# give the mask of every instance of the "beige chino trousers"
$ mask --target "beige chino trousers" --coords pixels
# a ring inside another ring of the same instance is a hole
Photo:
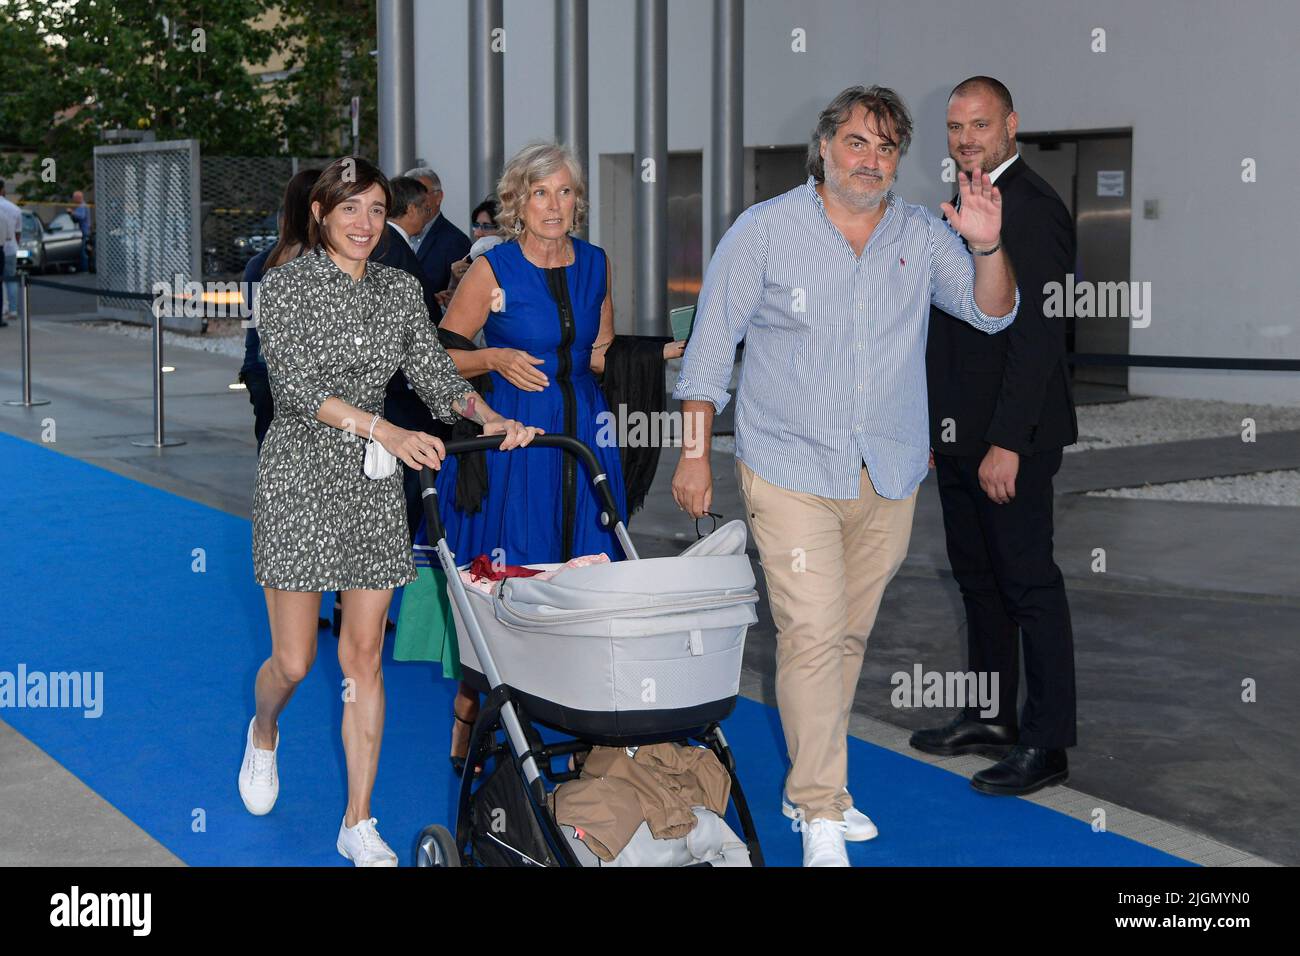
[[[839,820],[854,801],[846,789],[848,723],[867,644],[885,588],[904,561],[910,537],[917,492],[902,501],[877,495],[864,466],[858,500],[836,499],[788,490],[767,482],[737,458],[737,475],[767,584],[770,608],[777,631],[776,684],[778,707],[791,765],[786,782],[786,797],[810,821],[818,817]]]

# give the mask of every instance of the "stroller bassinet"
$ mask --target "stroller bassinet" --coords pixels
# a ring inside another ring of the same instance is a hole
[[[737,695],[746,630],[756,619],[754,577],[746,554],[743,522],[714,532],[732,553],[697,554],[602,564],[567,570],[552,580],[509,578],[492,594],[468,588],[468,605],[491,650],[503,682],[513,688],[535,719],[595,743],[628,744],[636,738],[704,727],[729,715]],[[489,688],[473,642],[462,642],[461,661],[468,682],[485,692]],[[458,634],[468,633],[459,602],[453,600]]]

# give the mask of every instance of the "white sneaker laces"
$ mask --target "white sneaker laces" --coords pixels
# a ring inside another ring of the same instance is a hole
[[[260,750],[254,746],[253,750],[251,774],[253,783],[257,782],[260,777],[264,777],[269,784],[271,779],[274,757],[273,751]]]
[[[360,821],[354,829],[361,841],[363,854],[374,852],[382,853],[385,849],[385,845],[375,829],[377,818],[372,817],[367,820]]]
[[[843,834],[847,829],[847,823],[824,818],[818,818],[808,824],[808,833],[810,842],[815,846],[827,843],[835,844],[835,833]]]

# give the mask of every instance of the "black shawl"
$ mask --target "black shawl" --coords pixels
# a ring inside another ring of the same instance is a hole
[[[456,508],[467,515],[480,511],[482,495],[487,491],[486,457],[484,451],[460,455],[455,501]],[[473,341],[441,327],[437,330],[439,341],[445,349],[477,350],[478,346]],[[458,418],[450,428],[449,440],[455,441],[476,437],[481,433],[481,426],[467,419]],[[470,385],[480,396],[484,396],[492,390],[491,376],[485,373],[468,380]]]
[[[617,336],[607,350],[601,385],[609,409],[618,417],[622,405],[628,414],[641,413],[651,422],[660,421],[666,409],[664,344],[672,340],[668,338],[630,336]],[[628,517],[642,507],[655,475],[660,454],[659,442],[651,441],[644,447],[619,447],[627,500],[626,505]]]

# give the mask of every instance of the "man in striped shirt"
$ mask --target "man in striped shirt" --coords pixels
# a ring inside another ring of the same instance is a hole
[[[807,183],[745,211],[723,237],[709,265],[699,299],[697,319],[674,394],[694,427],[674,475],[673,496],[683,510],[700,517],[711,505],[710,439],[713,416],[726,405],[736,345],[745,340],[735,422],[737,474],[766,578],[773,620],[778,629],[776,695],[791,762],[783,810],[801,824],[805,865],[848,865],[845,840],[870,840],[878,831],[846,790],[848,721],[867,642],[884,590],[906,556],[917,487],[927,472],[929,447],[925,352],[930,304],[991,335],[1012,323],[1019,300],[1009,261],[1000,249],[1001,197],[980,169],[960,181],[960,210],[943,203],[948,223],[923,207],[902,202],[891,191],[899,161],[911,141],[912,121],[898,95],[885,87],[851,87],[823,109],[810,141]]]

